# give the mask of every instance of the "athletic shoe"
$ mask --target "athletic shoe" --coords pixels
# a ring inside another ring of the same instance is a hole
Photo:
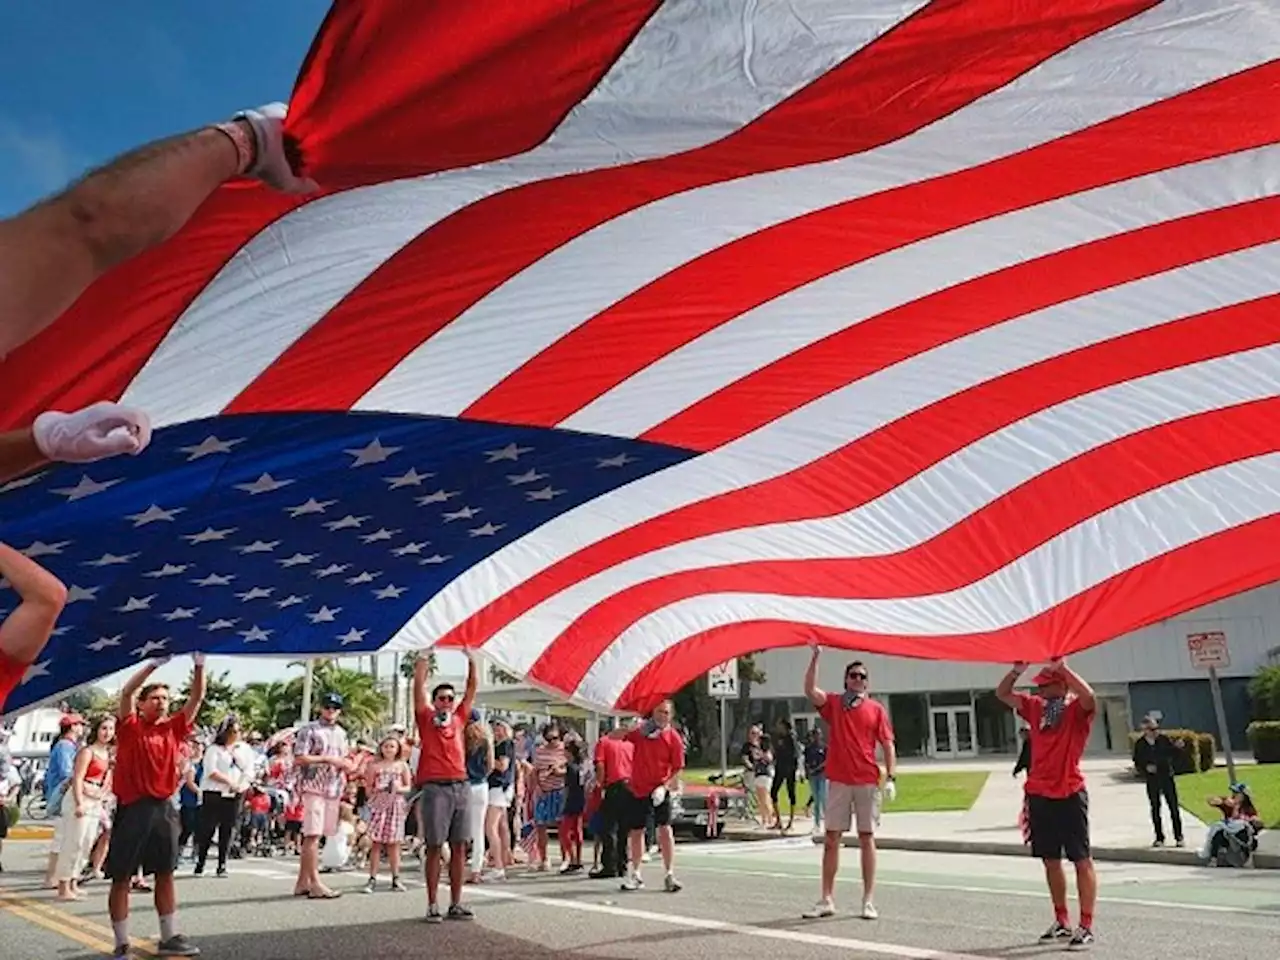
[[[425,917],[425,922],[432,924],[438,924],[443,922],[443,917],[440,912],[437,904],[430,904]]]
[[[402,893],[407,892],[407,888],[398,877],[393,877],[390,888],[392,892]],[[372,879],[370,883],[371,889],[373,885]]]
[[[1051,943],[1056,941],[1069,940],[1072,938],[1072,930],[1062,923],[1055,920],[1054,924],[1038,939],[1042,943]]]
[[[874,920],[878,919],[878,912],[872,901],[868,900],[862,904],[861,918],[868,920]]]
[[[366,894],[371,894],[375,893],[377,884],[376,878],[370,877],[362,889],[362,892]]]
[[[634,892],[643,889],[644,885],[644,881],[638,876],[629,876],[624,880],[620,886],[620,890],[624,892]]]
[[[666,874],[664,881],[664,890],[669,893],[674,893],[679,892],[682,888],[682,884],[677,880],[673,874]]]
[[[459,903],[451,905],[448,909],[446,916],[448,920],[467,921],[474,919],[474,913],[467,907]]]
[[[818,919],[831,917],[835,915],[834,904],[829,900],[820,900],[815,906],[807,910],[802,914],[802,918],[807,919]]]
[[[1068,949],[1074,951],[1088,949],[1094,942],[1095,938],[1093,932],[1089,929],[1082,926],[1076,929],[1069,942]]]
[[[156,957],[181,958],[199,957],[200,953],[199,948],[192,944],[184,934],[176,934],[166,940],[162,940],[157,944]]]

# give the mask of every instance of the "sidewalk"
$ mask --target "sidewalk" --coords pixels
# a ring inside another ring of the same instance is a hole
[[[1023,782],[1009,775],[1009,763],[993,770],[971,810],[960,812],[893,814],[891,803],[885,806],[876,840],[881,848],[972,854],[1030,856],[1017,823],[1023,800]],[[1097,860],[1186,864],[1200,864],[1197,853],[1206,838],[1206,825],[1183,809],[1182,813],[1186,848],[1174,848],[1166,813],[1165,818],[1168,847],[1153,848],[1149,808],[1144,786],[1129,775],[1129,763],[1122,758],[1087,759],[1081,766],[1089,782],[1092,850]],[[1260,868],[1280,869],[1280,831],[1264,831],[1255,865]],[[725,835],[736,840],[753,840],[777,837],[779,832],[728,823]],[[791,836],[813,831],[812,820],[797,818]],[[844,845],[856,848],[857,836],[845,836]]]

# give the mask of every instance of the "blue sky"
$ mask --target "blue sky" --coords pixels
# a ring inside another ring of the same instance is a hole
[[[224,119],[238,110],[289,98],[297,71],[328,8],[329,0],[220,0],[216,3],[191,0],[54,0],[40,4],[15,1],[0,3],[0,217],[12,215],[63,187],[80,174],[146,142]],[[214,669],[230,669],[234,680],[273,679],[286,674],[285,661],[215,659]],[[190,668],[185,658],[162,671],[162,678],[178,682]],[[441,667],[461,671],[462,657],[451,653]],[[122,678],[112,677],[103,684],[114,687]]]
[[[64,186],[76,176],[142,143],[226,118],[238,110],[289,97],[296,72],[329,6],[328,0],[220,0],[216,3],[172,0],[51,0],[43,4],[12,2],[0,4],[0,216],[11,215]]]

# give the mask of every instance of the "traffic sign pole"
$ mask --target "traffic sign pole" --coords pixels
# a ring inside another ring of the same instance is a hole
[[[719,697],[720,717],[720,772],[722,785],[727,775],[728,739],[729,732],[728,727],[728,697]]]
[[[1230,735],[1217,671],[1215,667],[1209,666],[1208,671],[1211,694],[1219,732],[1220,740],[1225,756],[1227,769],[1231,785],[1237,782]]]

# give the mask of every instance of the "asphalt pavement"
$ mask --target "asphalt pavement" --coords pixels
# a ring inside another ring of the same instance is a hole
[[[341,900],[313,902],[292,897],[293,860],[234,860],[228,880],[180,874],[181,926],[211,960],[323,960],[375,956],[388,960],[448,956],[466,960],[597,960],[707,960],[738,956],[767,956],[775,960],[865,960],[888,957],[933,960],[1034,957],[1062,952],[1035,942],[1050,919],[1039,866],[1029,859],[891,851],[882,852],[878,921],[864,921],[845,912],[825,921],[803,921],[799,914],[816,899],[820,852],[805,838],[748,843],[681,844],[676,869],[686,888],[675,895],[661,892],[661,868],[656,862],[645,867],[650,890],[627,894],[608,882],[534,874],[466,889],[477,920],[428,926],[421,921],[425,897],[418,881],[408,893],[361,894],[362,875],[353,872],[333,878]],[[1166,864],[1098,864],[1103,888],[1093,955],[1106,958],[1226,960],[1273,954],[1280,939],[1280,876],[1271,871],[1228,871]],[[60,904],[38,887],[45,843],[9,843],[4,850],[7,872],[0,876],[0,956],[7,960],[76,960],[110,953],[111,937],[103,883],[89,885],[84,903]],[[157,928],[149,895],[135,895],[132,932],[144,951]],[[857,852],[849,850],[836,905],[851,912],[858,904]]]

